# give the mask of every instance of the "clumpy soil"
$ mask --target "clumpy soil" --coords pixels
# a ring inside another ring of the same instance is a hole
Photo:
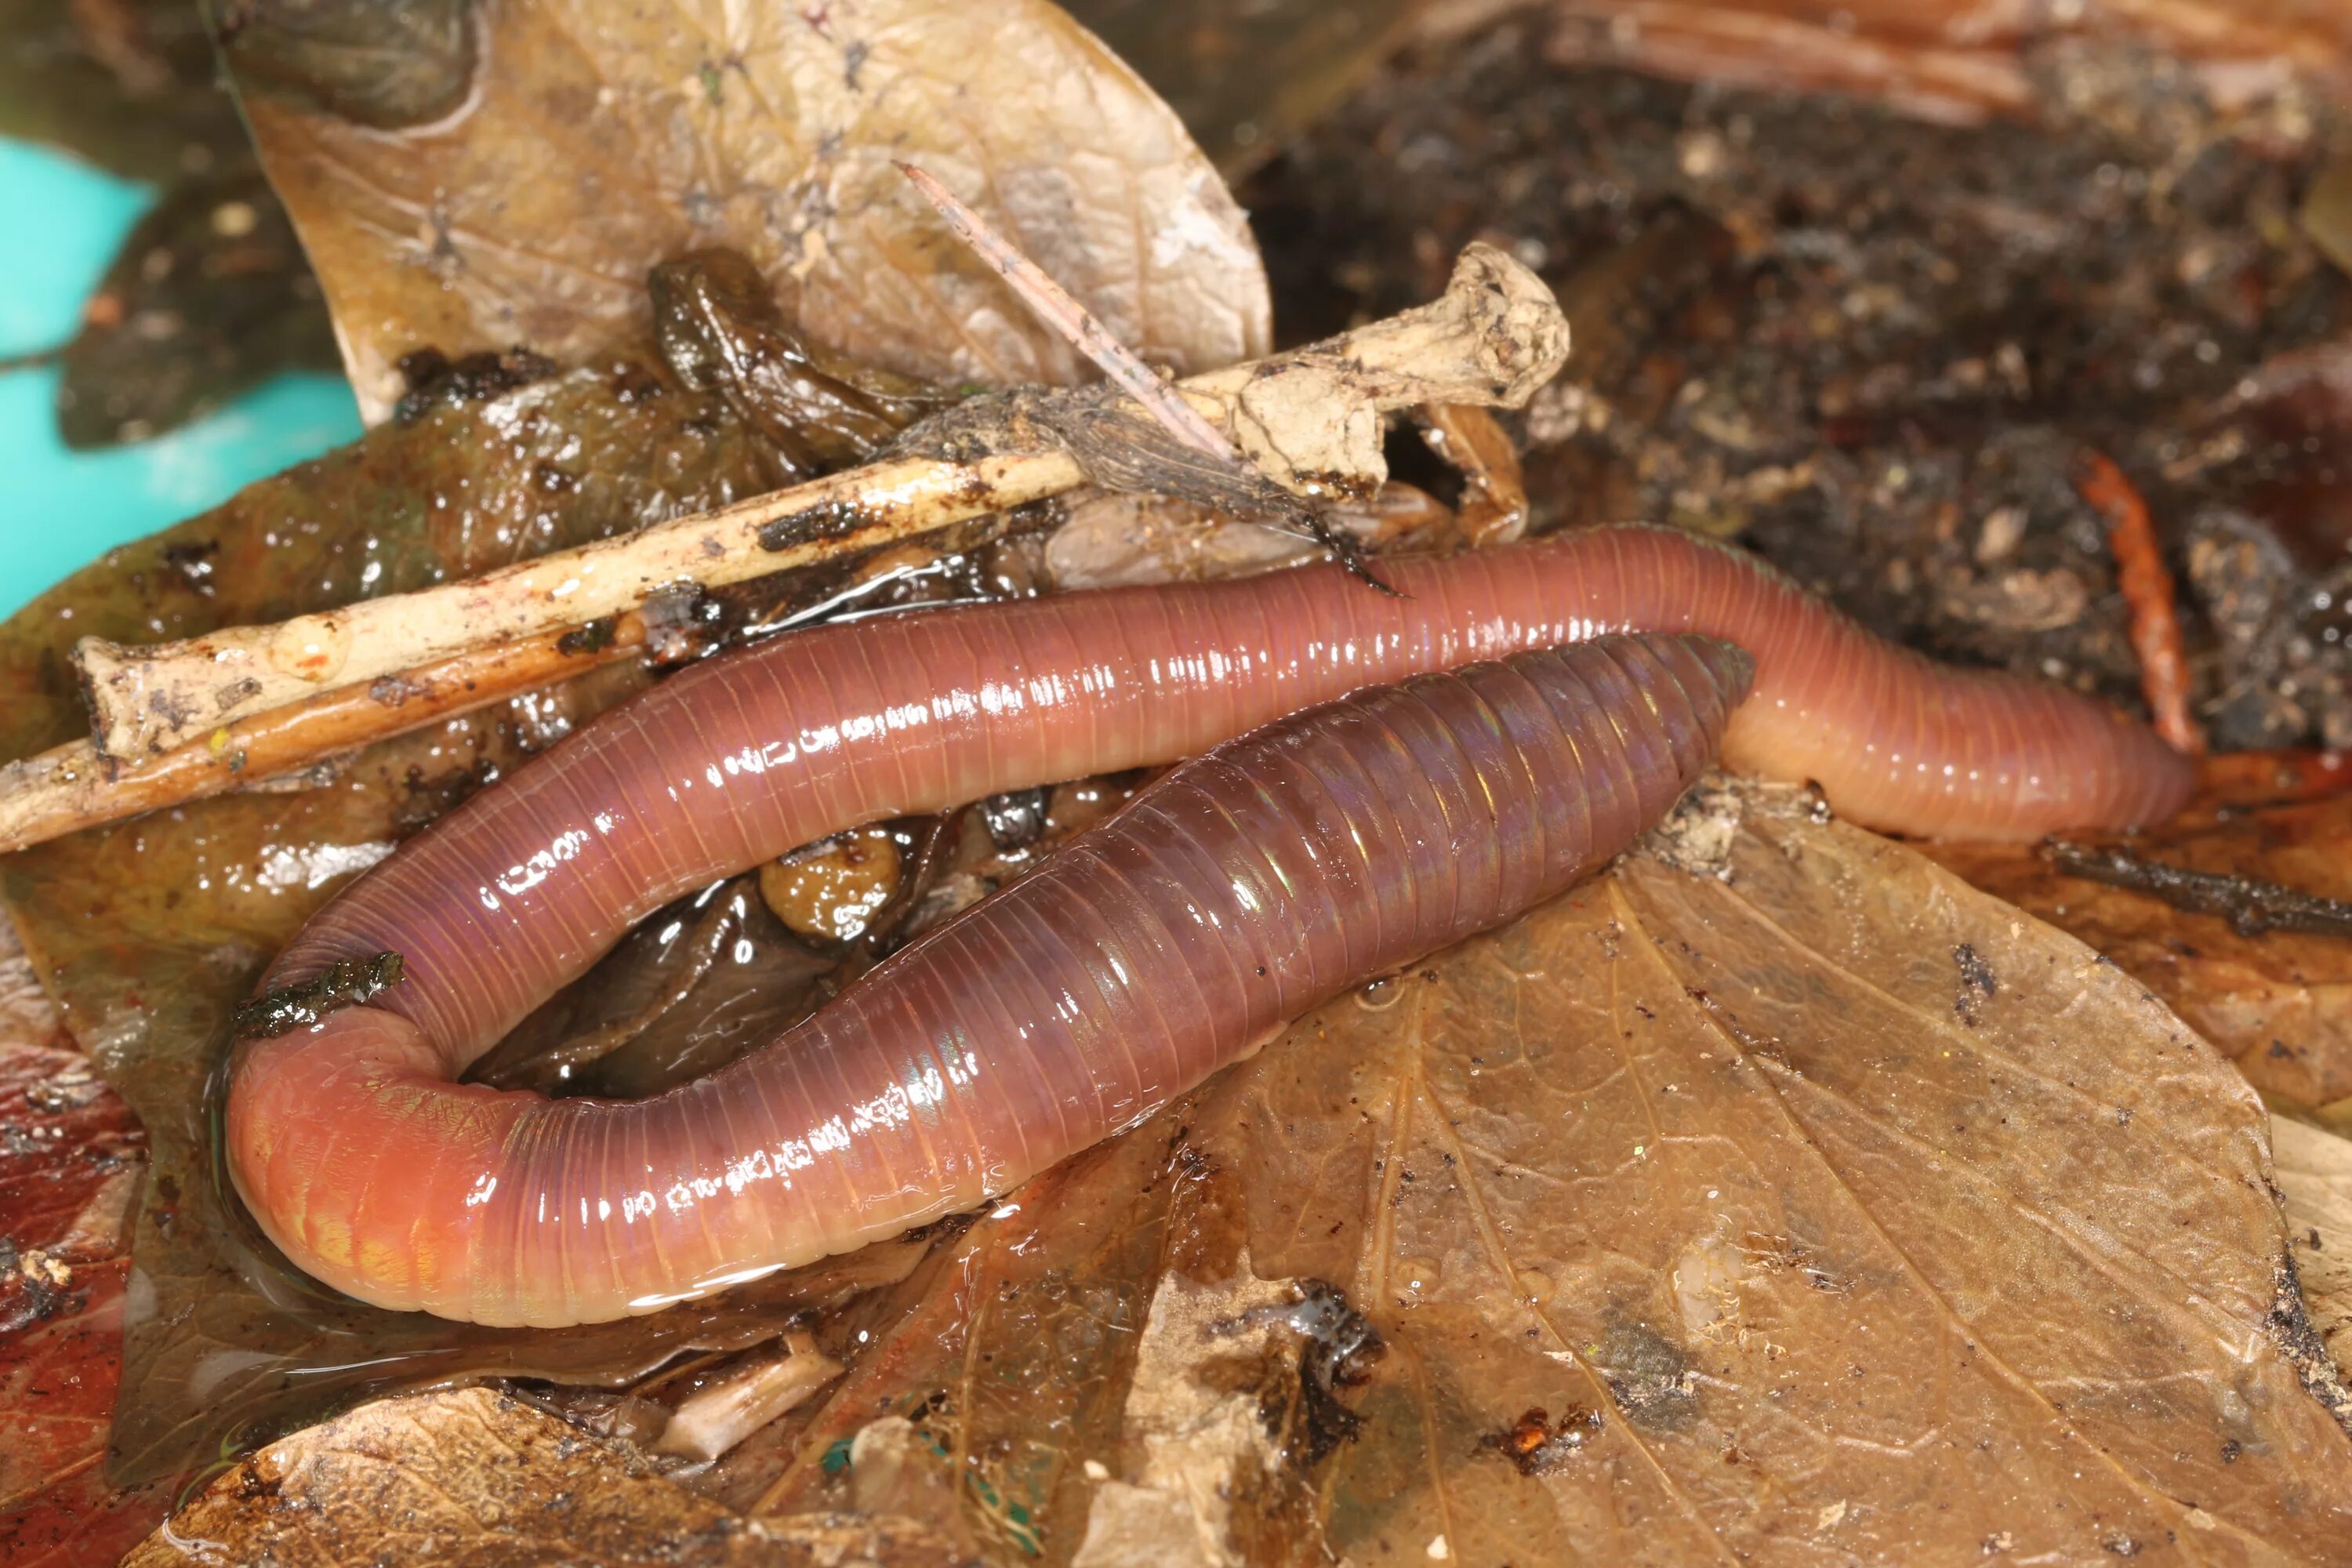
[[[1664,519],[1749,545],[1879,630],[1948,658],[2038,672],[2137,707],[2139,683],[2100,515],[2075,493],[2074,468],[2086,445],[2120,463],[2148,497],[2181,589],[2199,709],[2219,747],[2352,742],[2352,657],[2343,645],[2352,511],[2332,499],[2352,402],[2352,356],[2326,347],[2352,312],[2352,283],[2315,241],[2330,126],[2305,101],[2222,114],[2173,65],[2110,46],[2053,46],[2032,59],[2044,107],[2032,121],[1964,128],[1921,123],[1858,100],[1685,85],[1546,58],[1550,24],[1530,16],[1408,54],[1371,79],[1348,106],[1266,166],[1243,192],[1268,255],[1285,337],[1308,339],[1434,295],[1460,246],[1480,237],[1506,245],[1557,289],[1577,333],[1570,370],[1518,419],[1539,526]]]

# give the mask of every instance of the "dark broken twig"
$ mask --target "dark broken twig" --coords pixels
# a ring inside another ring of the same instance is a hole
[[[2244,876],[2200,871],[2150,860],[2120,847],[2090,846],[2053,838],[2045,842],[2040,852],[2050,864],[2067,875],[2153,895],[2180,910],[2224,918],[2238,935],[2251,937],[2275,931],[2352,938],[2352,904]]]

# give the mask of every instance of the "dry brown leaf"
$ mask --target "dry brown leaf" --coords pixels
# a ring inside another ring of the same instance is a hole
[[[1971,883],[2072,932],[2143,982],[2236,1065],[2258,1089],[2299,1106],[2317,1106],[2352,1095],[2352,938],[2275,930],[2242,935],[2221,916],[2184,911],[2155,895],[2063,875],[2029,847],[1936,844],[1925,851]],[[2326,801],[2248,810],[2195,810],[2129,841],[2130,851],[2148,861],[2200,871],[2250,877],[2322,897],[2352,900],[2352,870],[2342,847],[2352,841],[2352,795]]]
[[[2352,1378],[2352,1141],[2284,1117],[2273,1117],[2272,1128],[2275,1181],[2282,1193],[2290,1244],[2314,1330],[2341,1373]]]
[[[1644,857],[1528,918],[1330,1005],[1192,1099],[1014,1194],[898,1290],[819,1331],[850,1373],[710,1475],[719,1495],[787,1511],[846,1505],[862,1491],[859,1453],[891,1456],[894,1497],[954,1499],[943,1520],[996,1560],[1353,1563],[2042,1562],[2326,1563],[2352,1557],[2352,1440],[2325,1403],[2342,1391],[2310,1343],[2271,1185],[2264,1112],[2227,1064],[2133,981],[2076,943],[1894,845],[1760,794],[1727,836],[1720,794],[1665,862]],[[1336,1284],[1388,1343],[1375,1362],[1350,1342],[1355,1321],[1316,1281]]]
[[[638,331],[648,268],[698,247],[732,246],[761,265],[802,329],[838,353],[934,381],[1008,384],[1087,380],[1076,351],[1035,322],[991,269],[953,237],[893,165],[911,160],[940,178],[1089,306],[1124,343],[1182,374],[1265,353],[1269,339],[1268,289],[1244,216],[1174,115],[1117,58],[1045,0],[848,0],[751,6],[677,0],[623,9],[575,0],[517,0],[472,12],[480,47],[431,57],[456,90],[384,104],[286,45],[301,23],[265,6],[232,36],[226,53],[265,160],[324,285],[364,412],[380,419],[401,393],[397,357],[428,343],[451,355],[517,343],[572,362]],[[466,35],[432,33],[387,47],[403,59]]]
[[[351,1563],[399,1563],[405,1568],[593,1563],[618,1568],[756,1564],[768,1568],[949,1568],[962,1560],[940,1536],[910,1521],[816,1516],[750,1521],[664,1478],[622,1448],[595,1440],[544,1411],[489,1390],[478,1388],[382,1400],[268,1446],[236,1466],[124,1559],[124,1568],[266,1562],[282,1568],[333,1568]]]

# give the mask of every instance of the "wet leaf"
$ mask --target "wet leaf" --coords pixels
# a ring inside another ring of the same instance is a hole
[[[282,207],[257,169],[248,165],[225,175],[182,182],[135,226],[85,310],[83,327],[65,352],[58,405],[60,429],[68,446],[85,447],[142,440],[213,411],[271,374],[291,368],[331,369],[337,365],[332,332],[319,289]]]
[[[122,1247],[130,1202],[142,1176],[142,1140],[126,1105],[100,1081],[69,1042],[4,922],[0,922],[0,1405],[9,1415],[0,1444],[0,1556],[26,1568],[110,1564],[167,1512],[170,1499],[158,1489],[120,1493],[106,1483],[103,1468],[109,1422],[121,1365],[121,1314],[128,1260]]]
[[[961,1559],[941,1537],[909,1520],[814,1516],[755,1521],[744,1519],[653,1472],[635,1455],[584,1436],[555,1416],[509,1397],[479,1389],[380,1401],[276,1443],[245,1460],[125,1559],[125,1568],[164,1568],[168,1564],[265,1561],[292,1568],[362,1562],[520,1565],[592,1563],[617,1567],[713,1568],[738,1563],[770,1568],[825,1568],[853,1563],[877,1568],[950,1568]]]
[[[392,59],[448,88],[462,75],[467,108],[446,119],[415,121],[436,92],[417,89],[380,103],[359,74],[289,46],[289,29],[352,29],[383,7],[335,3],[256,6],[225,49],[267,164],[320,273],[364,411],[380,418],[398,397],[397,359],[427,345],[451,355],[520,343],[564,363],[637,331],[648,269],[694,249],[726,245],[754,259],[798,329],[833,352],[937,383],[1085,380],[1076,351],[1034,321],[996,276],[949,234],[893,164],[917,161],[970,199],[1145,356],[1186,372],[1263,353],[1268,337],[1266,286],[1242,214],[1171,112],[1099,45],[1044,0],[832,0],[827,5],[742,7],[676,0],[628,11],[551,0],[464,9],[483,42],[468,55],[437,25],[385,45]]]
[[[1757,791],[1736,834],[1678,838],[1692,872],[1644,857],[1528,918],[1330,1005],[1183,1103],[1014,1193],[962,1237],[950,1258],[819,1332],[847,1376],[713,1472],[718,1495],[790,1512],[865,1500],[860,1450],[888,1456],[875,1489],[914,1508],[925,1496],[994,1560],[1390,1563],[2053,1560],[2335,1560],[2352,1549],[2352,1440],[2319,1397],[2341,1391],[2306,1359],[2259,1103],[2209,1047],[2095,954],[1896,847]]]
[[[366,751],[325,789],[224,797],[0,860],[0,890],[72,1033],[138,1113],[152,1137],[152,1178],[137,1218],[115,1469],[127,1478],[163,1475],[218,1454],[226,1434],[268,1437],[359,1386],[474,1370],[556,1372],[626,1381],[689,1342],[736,1348],[769,1336],[799,1301],[744,1300],[641,1332],[523,1340],[446,1329],[328,1299],[290,1272],[221,1202],[211,1172],[205,1081],[226,1040],[227,1018],[262,964],[332,890],[434,816],[644,679],[621,667]],[[764,452],[715,398],[685,392],[642,365],[604,365],[473,400],[456,395],[341,451],[249,488],[218,510],[106,557],[0,627],[0,748],[22,755],[77,733],[85,723],[62,657],[77,636],[163,638],[318,609],[624,531],[765,488]]]
[[[2144,984],[2229,1058],[2256,1088],[2296,1105],[2313,1106],[2352,1096],[2352,937],[2276,930],[2241,931],[2227,917],[2181,909],[2159,895],[2069,876],[2032,848],[1965,845],[1927,846],[1927,852],[1968,880],[2074,933]],[[2121,846],[2145,863],[2258,880],[2320,897],[2352,900],[2352,871],[2343,847],[2352,841],[2352,795],[2322,802],[2248,809],[2195,809]]]

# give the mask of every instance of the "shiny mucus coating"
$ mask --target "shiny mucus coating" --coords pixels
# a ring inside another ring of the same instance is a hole
[[[1020,881],[888,960],[810,1019],[720,1072],[641,1102],[561,1100],[452,1082],[451,1057],[408,1019],[380,1006],[346,1007],[311,1029],[247,1045],[228,1120],[233,1171],[254,1213],[291,1257],[327,1281],[379,1304],[493,1323],[554,1324],[613,1319],[854,1247],[992,1196],[1165,1104],[1331,996],[1559,894],[1660,818],[1706,764],[1752,671],[1747,654],[1712,638],[1613,637],[1374,689],[1276,721],[1188,763]]]
[[[1382,563],[1396,596],[1376,594],[1328,567],[1217,584],[1082,594],[828,627],[778,639],[682,675],[613,713],[428,829],[324,909],[264,978],[270,988],[394,950],[409,978],[370,1005],[334,1013],[318,1029],[247,1049],[232,1079],[230,1171],[263,1225],[303,1268],[370,1300],[495,1321],[556,1321],[626,1311],[721,1280],[690,1268],[643,1291],[605,1284],[603,1253],[644,1203],[576,1194],[583,1232],[560,1246],[559,1282],[448,1284],[476,1265],[453,1241],[495,1213],[512,1226],[547,1226],[543,1190],[520,1218],[516,1172],[540,1168],[520,1142],[490,1160],[478,1143],[487,1128],[526,1142],[552,1135],[498,1095],[448,1082],[555,988],[582,973],[637,920],[677,896],[832,831],[1039,784],[1180,759],[1293,710],[1361,687],[1629,629],[1694,631],[1731,639],[1756,657],[1756,696],[1732,719],[1723,749],[1730,764],[1775,778],[1815,780],[1845,815],[1881,828],[1983,837],[2032,837],[2063,826],[2133,826],[2168,815],[2187,795],[2190,766],[2142,727],[2076,694],[2001,675],[1944,669],[1874,638],[1750,558],[1673,530],[1625,527],[1433,561]],[[647,1168],[634,1194],[662,1196],[649,1173],[681,1152],[646,1144],[652,1112],[581,1111],[613,1144],[612,1161]],[[727,1135],[713,1131],[695,1169],[728,1170]],[[334,1123],[339,1118],[397,1141],[397,1162]],[[909,1193],[940,1184],[919,1163],[897,1178]],[[1109,1116],[1073,1148],[1119,1125]]]

